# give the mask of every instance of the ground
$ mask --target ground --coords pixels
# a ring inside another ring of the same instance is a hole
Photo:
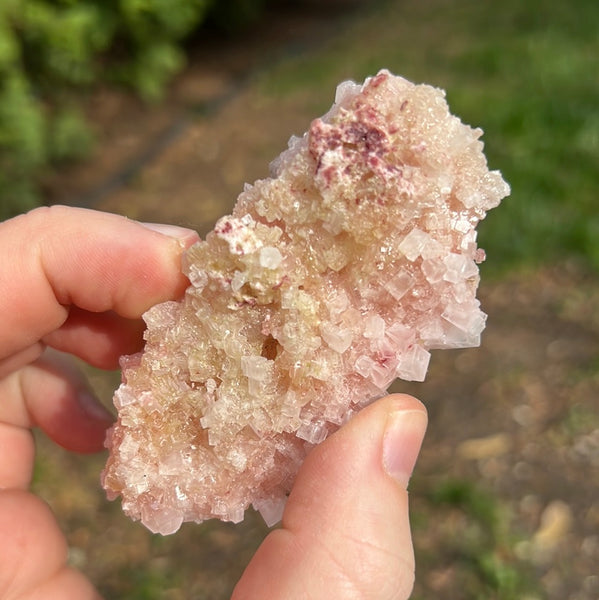
[[[423,399],[430,413],[430,427],[410,491],[418,568],[414,598],[591,600],[599,596],[599,501],[596,488],[599,469],[599,363],[599,278],[578,262],[570,259],[552,265],[515,269],[507,275],[486,277],[484,264],[479,296],[489,320],[480,349],[434,352],[427,381],[422,384],[395,383],[393,389],[411,393]],[[273,93],[263,79],[263,72],[281,70],[308,46],[331,45],[338,29],[368,28],[377,18],[362,12],[358,2],[337,2],[328,11],[290,8],[271,14],[259,27],[232,40],[220,41],[214,34],[194,45],[190,64],[160,106],[147,107],[123,93],[98,91],[87,106],[98,136],[97,151],[89,162],[48,175],[45,183],[48,200],[112,211],[145,221],[165,221],[191,226],[204,235],[218,217],[228,212],[244,182],[268,175],[268,162],[285,147],[289,135],[303,132],[311,119],[327,110],[334,90],[318,96],[300,88],[288,94]],[[107,503],[97,481],[105,457],[86,458],[65,454],[40,437],[36,487],[56,511],[70,543],[72,562],[88,574],[107,598],[226,599],[248,559],[268,530],[252,512],[240,526],[213,522],[186,525],[173,537],[153,536],[123,516],[117,503]],[[88,371],[93,385],[108,405],[119,375]]]

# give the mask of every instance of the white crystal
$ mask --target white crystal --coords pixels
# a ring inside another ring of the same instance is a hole
[[[319,444],[327,438],[328,431],[326,423],[322,422],[315,422],[305,423],[300,426],[297,431],[297,436],[302,439],[312,444]]]
[[[408,352],[401,355],[397,369],[396,376],[407,381],[424,381],[430,359],[430,353],[419,345],[414,344]]]
[[[238,292],[243,286],[247,281],[247,272],[243,271],[235,271],[231,280],[231,288],[234,292]]]
[[[176,509],[170,509],[164,508],[159,511],[155,511],[151,506],[143,506],[141,513],[141,517],[145,526],[154,533],[158,533],[164,535],[169,535],[177,531],[180,527],[183,521],[183,515]]]
[[[272,368],[272,362],[266,358],[261,356],[250,355],[250,356],[241,356],[241,369],[243,374],[250,379],[257,381],[264,381],[268,376]]]
[[[399,300],[414,286],[414,277],[405,271],[400,271],[397,275],[388,280],[384,285],[385,289],[397,300]]]
[[[443,260],[446,270],[443,279],[452,283],[457,283],[466,279],[474,278],[478,276],[478,269],[473,259],[461,254],[453,253],[449,253]]]
[[[285,499],[281,498],[268,498],[264,499],[261,499],[253,503],[253,508],[259,511],[267,526],[273,526],[281,520],[286,503]]]
[[[274,247],[268,246],[261,248],[259,258],[260,266],[264,268],[270,269],[274,269],[278,268],[282,261],[282,256],[279,250]]]
[[[398,248],[406,257],[410,261],[415,261],[420,256],[424,249],[430,241],[430,236],[425,232],[415,227],[411,232],[407,234],[403,241],[399,244]]]
[[[320,328],[322,337],[329,347],[339,353],[345,352],[351,345],[353,338],[353,334],[351,329],[338,327],[330,323],[323,323]]]
[[[364,337],[377,340],[383,338],[385,334],[385,327],[386,327],[384,319],[377,314],[371,314],[366,317],[365,324],[364,333]]]

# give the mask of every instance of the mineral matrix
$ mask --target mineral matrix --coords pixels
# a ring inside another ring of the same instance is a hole
[[[238,522],[250,504],[271,524],[278,521],[297,472],[308,452],[366,405],[382,395],[395,378],[422,381],[426,374],[431,349],[478,346],[486,318],[475,295],[484,252],[477,248],[475,226],[510,190],[498,171],[488,171],[479,129],[472,129],[450,114],[442,91],[382,71],[361,85],[346,81],[338,87],[334,105],[324,117],[314,120],[306,136],[290,139],[289,148],[271,165],[272,177],[245,187],[231,215],[220,219],[211,233],[185,253],[183,269],[191,284],[182,300],[159,304],[146,313],[146,346],[142,354],[122,358],[123,382],[114,397],[119,419],[106,438],[110,455],[101,479],[110,499],[121,496],[123,511],[156,533],[174,533],[183,522],[216,518]]]

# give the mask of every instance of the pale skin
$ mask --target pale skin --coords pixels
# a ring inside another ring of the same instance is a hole
[[[31,429],[37,427],[66,449],[84,453],[102,450],[104,435],[113,418],[94,399],[81,378],[65,362],[50,355],[48,347],[71,354],[101,368],[116,368],[120,355],[137,351],[142,345],[142,313],[156,303],[181,296],[187,284],[179,269],[181,252],[198,239],[192,231],[170,226],[145,226],[118,216],[74,208],[46,207],[0,224],[0,311],[4,316],[0,336],[0,581],[0,600],[100,600],[100,596],[85,576],[67,565],[67,543],[47,505],[28,491],[35,457]],[[406,600],[410,596],[414,579],[414,557],[409,523],[407,485],[426,430],[426,411],[419,401],[406,395],[392,395],[375,402],[312,452],[301,469],[286,508],[281,527],[272,531],[260,546],[233,593],[233,600],[317,599]]]

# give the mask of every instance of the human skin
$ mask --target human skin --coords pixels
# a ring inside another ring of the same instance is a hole
[[[82,574],[67,565],[67,543],[46,503],[29,492],[35,451],[30,429],[39,428],[65,449],[87,453],[100,450],[112,417],[95,399],[78,373],[63,358],[47,350],[72,354],[99,368],[116,368],[120,355],[135,352],[142,347],[142,313],[156,303],[180,297],[188,284],[180,270],[181,253],[198,239],[193,231],[171,226],[143,225],[119,216],[81,209],[55,207],[39,209],[0,224],[0,309],[5,317],[0,333],[0,581],[0,600],[98,600],[99,594]],[[406,395],[392,395],[375,402],[311,452],[299,473],[284,514],[282,524],[265,538],[234,591],[233,600],[318,598],[404,600],[410,596],[414,577],[414,558],[409,524],[407,484],[418,455],[426,427],[426,411],[419,401]]]

